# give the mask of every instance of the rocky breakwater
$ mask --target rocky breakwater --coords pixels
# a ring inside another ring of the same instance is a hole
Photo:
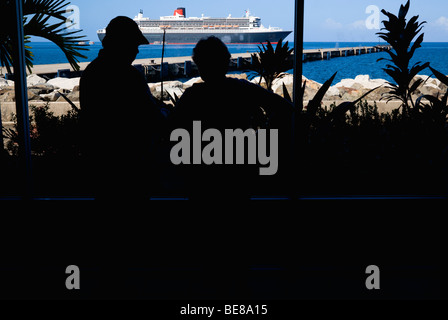
[[[36,75],[31,75],[27,77],[28,99],[31,102],[67,102],[61,95],[62,93],[73,102],[79,102],[79,95],[80,91],[79,86],[80,78],[55,78],[48,81]],[[165,81],[163,84],[163,100],[170,101],[170,97],[174,98],[175,96],[180,97],[186,89],[192,86],[193,84],[202,82],[201,77],[196,77],[185,82],[177,81]],[[5,102],[15,102],[14,81],[6,80],[0,77],[0,103]],[[148,87],[156,99],[160,99],[162,95],[162,85],[160,81],[156,83],[148,83]],[[235,74],[228,77],[248,80],[246,74]],[[121,94],[127,94],[125,91]],[[111,91],[115,90],[113,87]]]
[[[386,103],[387,94],[390,90],[387,80],[383,79],[371,79],[369,75],[359,75],[354,79],[344,79],[330,87],[324,97],[323,101],[328,102],[334,102],[355,101],[373,89],[377,88],[362,99],[362,100],[381,102]],[[445,94],[448,87],[437,79],[426,76],[416,75],[411,83],[411,85],[418,79],[423,79],[424,83],[415,91],[412,97],[414,100],[423,95],[430,95],[435,96]],[[179,98],[185,90],[194,84],[202,82],[200,77],[190,79],[186,82],[176,81],[168,81],[164,82],[164,100],[169,100],[170,96],[174,98],[174,94]],[[284,84],[291,98],[293,94],[293,74],[284,74],[284,76],[274,81],[272,89],[275,93],[283,96],[283,84]],[[302,85],[306,80],[306,86],[304,96],[305,103],[313,98],[322,86],[322,84],[306,78],[304,75],[302,79]],[[157,99],[161,98],[161,82],[148,84],[152,93]],[[248,80],[247,74],[232,74],[227,76],[234,78]],[[266,87],[264,80],[260,81],[260,77],[256,77],[249,81],[255,84],[259,84],[264,87]]]
[[[163,100],[167,102],[176,97],[180,98],[185,91],[187,89],[197,83],[203,83],[202,79],[199,77],[194,77],[185,82],[177,81],[167,81],[163,82]],[[160,100],[162,97],[162,85],[160,81],[156,83],[149,83],[148,85],[152,94],[156,99]],[[226,77],[246,80],[248,79],[247,74],[244,73],[240,74],[230,74]]]
[[[65,99],[61,95],[61,93],[65,94],[71,101],[79,101],[79,84],[80,78],[55,78],[48,81],[36,75],[29,75],[27,78],[28,100],[38,102],[65,102]],[[15,102],[14,82],[0,78],[0,103],[5,102]]]
[[[381,79],[370,79],[369,75],[360,75],[353,79],[344,79],[330,88],[325,95],[323,101],[330,101],[338,102],[347,101],[355,101],[371,90],[378,88],[363,98],[363,100],[379,102],[382,98],[384,102],[389,90],[387,80]],[[418,79],[422,79],[425,81],[414,93],[412,97],[414,100],[423,95],[429,95],[436,96],[445,94],[448,89],[446,85],[442,83],[437,79],[426,76],[416,75],[411,83],[411,85]],[[285,76],[275,81],[272,88],[275,93],[283,96],[283,85],[284,83],[291,97],[293,90],[293,75],[287,73]],[[302,84],[306,81],[306,87],[304,97],[305,102],[311,100],[322,86],[321,84],[303,77]],[[253,79],[258,83],[258,79]]]
[[[383,79],[372,79],[367,75],[360,75],[353,79],[344,79],[329,88],[323,100],[328,105],[334,102],[353,101],[358,99],[372,89],[378,88],[365,97],[364,100],[380,102],[381,98],[385,98],[390,89],[388,88],[387,81]],[[80,78],[55,78],[48,81],[36,75],[31,75],[27,77],[28,97],[31,106],[33,102],[53,102],[66,103],[66,101],[61,95],[61,93],[65,94],[72,102],[79,103],[79,84]],[[193,85],[202,82],[201,77],[196,77],[184,82],[180,81],[165,81],[163,84],[163,101],[170,102],[170,98],[181,97],[185,90]],[[414,92],[413,99],[417,99],[420,95],[430,95],[435,96],[445,94],[447,90],[447,86],[436,79],[418,75],[412,80],[423,79],[425,82]],[[15,102],[14,82],[0,78],[0,103]],[[283,96],[283,84],[287,89],[288,93],[292,98],[293,88],[293,75],[289,74],[284,74],[284,76],[274,82],[272,88],[275,93]],[[304,99],[305,103],[313,98],[318,91],[323,85],[303,76],[302,83],[306,82],[306,87],[304,95]],[[148,83],[148,87],[156,99],[162,99],[162,85],[159,81],[158,83]],[[244,73],[240,74],[231,74],[227,77],[248,80],[248,76]],[[266,84],[257,77],[251,80],[252,83],[264,85]],[[385,99],[380,103],[385,104]],[[111,92],[116,89],[111,88]],[[396,104],[393,106],[400,106]]]

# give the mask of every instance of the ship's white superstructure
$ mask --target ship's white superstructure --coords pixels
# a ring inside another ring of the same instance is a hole
[[[185,44],[189,43],[194,44],[202,38],[212,35],[219,37],[224,43],[257,43],[269,41],[275,43],[289,35],[292,31],[284,31],[279,28],[270,27],[266,28],[261,23],[261,18],[251,15],[248,9],[243,17],[237,18],[230,15],[225,18],[213,18],[202,15],[201,17],[187,17],[185,8],[177,8],[172,16],[163,16],[158,19],[151,19],[144,16],[142,10],[134,19],[143,33],[150,43],[161,43],[165,32],[165,42],[168,44]],[[97,31],[101,42],[105,35],[105,29]]]

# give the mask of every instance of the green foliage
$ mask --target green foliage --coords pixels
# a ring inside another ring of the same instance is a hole
[[[73,109],[66,114],[59,116],[55,116],[53,112],[49,111],[48,103],[45,107],[31,107],[30,124],[30,133],[32,154],[36,156],[65,157],[71,158],[76,157],[80,154],[81,132],[79,112]],[[9,152],[14,155],[18,155],[18,141],[19,143],[17,124],[17,119],[14,119],[15,125],[15,129],[3,129],[4,138],[8,139],[8,143],[6,147]]]
[[[405,107],[388,113],[381,113],[376,105],[362,100],[375,89],[371,90],[355,101],[348,101],[322,108],[322,100],[335,79],[336,73],[323,84],[306,108],[302,108],[306,82],[300,87],[299,98],[295,112],[295,165],[296,172],[288,172],[295,188],[304,188],[304,192],[321,194],[327,191],[333,194],[380,193],[422,194],[426,192],[436,194],[445,188],[448,169],[448,91],[442,96],[424,95],[416,100],[413,109],[408,104],[412,93],[423,83],[422,79],[412,84],[413,77],[429,65],[417,63],[409,69],[409,63],[416,49],[420,47],[423,40],[423,34],[419,36],[422,24],[417,22],[418,17],[414,17],[406,24],[406,18],[409,8],[409,0],[405,6],[401,6],[398,17],[384,11],[389,20],[384,22],[386,32],[381,32],[380,36],[391,44],[394,49],[388,52],[391,64],[385,70],[397,83],[389,83],[391,90],[389,98],[399,98]],[[76,159],[80,152],[80,135],[79,110],[75,107],[65,116],[56,116],[47,107],[31,108],[31,141],[33,154],[42,158],[65,156],[69,159]],[[271,90],[274,80],[279,78],[288,66],[287,62],[292,51],[280,42],[276,49],[269,43],[253,58],[255,68]],[[3,134],[9,141],[7,148],[10,153],[17,154],[17,130],[3,129]],[[252,121],[261,127],[268,127],[269,116],[262,109],[262,114]],[[437,79],[448,86],[448,77],[431,68]],[[285,84],[283,90],[285,100],[292,101]],[[169,98],[174,104],[178,98],[175,94]]]
[[[388,17],[389,21],[383,21],[385,32],[378,32],[379,37],[391,45],[393,49],[387,51],[391,59],[382,58],[377,61],[386,60],[390,62],[384,70],[396,83],[388,83],[390,88],[389,96],[389,100],[397,98],[403,102],[403,105],[408,112],[410,107],[408,101],[414,106],[411,94],[424,82],[420,78],[411,85],[413,78],[420,72],[429,66],[429,63],[416,62],[412,67],[409,67],[410,62],[416,50],[421,47],[424,37],[423,33],[419,35],[425,22],[418,23],[419,16],[414,16],[406,23],[406,16],[409,10],[410,4],[408,0],[405,6],[401,5],[398,17],[382,9],[382,13]]]
[[[24,30],[26,47],[25,51],[27,67],[31,73],[33,62],[33,55],[31,51],[32,48],[28,45],[30,42],[30,36],[35,36],[44,38],[56,44],[62,50],[71,66],[74,70],[79,71],[78,58],[87,58],[79,52],[87,49],[77,44],[83,37],[78,34],[83,30],[69,31],[69,28],[73,25],[67,25],[67,19],[64,15],[66,12],[66,7],[71,3],[64,0],[23,0]],[[11,67],[13,64],[13,37],[15,30],[15,26],[10,17],[14,17],[14,1],[10,0],[2,0],[0,3],[0,64],[6,67],[8,72],[11,73]],[[50,19],[57,21],[50,24]]]
[[[424,119],[428,126],[432,126],[443,127],[446,125],[448,114],[448,107],[447,103],[448,99],[448,90],[441,98],[428,95],[423,95],[417,99],[415,108],[416,112],[420,113],[422,118]],[[448,77],[444,75],[438,71],[430,67],[431,70],[439,81],[448,86]],[[429,102],[424,102],[423,98],[424,99]]]
[[[273,48],[272,44],[268,41],[266,47],[263,43],[261,48],[260,46],[258,54],[252,54],[252,63],[250,68],[259,74],[260,78],[260,85],[262,79],[265,79],[267,90],[272,91],[272,85],[275,80],[284,76],[284,72],[290,69],[290,64],[289,60],[294,49],[290,49],[288,40],[284,45],[282,39],[280,39],[275,49]]]
[[[19,150],[18,148],[18,144],[19,138],[17,128],[17,119],[15,115],[12,118],[15,124],[15,128],[13,129],[2,127],[2,139],[5,139],[7,142],[6,147],[5,145],[7,151],[11,154],[14,155],[18,155]]]
[[[407,114],[402,108],[386,113],[380,113],[376,104],[371,105],[365,101],[359,101],[353,110],[336,119],[334,113],[337,107],[334,103],[330,108],[319,108],[302,151],[301,167],[307,167],[315,173],[310,175],[309,180],[322,178],[325,184],[338,188],[337,193],[342,189],[349,194],[365,193],[374,194],[386,194],[390,192],[405,194],[442,194],[445,190],[447,173],[448,129],[445,122],[445,127],[430,125],[420,115],[415,113]],[[322,185],[317,185],[315,191],[322,192]]]
[[[336,72],[331,78],[326,81],[318,91],[311,101],[309,101],[309,103],[307,107],[307,114],[308,114],[313,117],[316,113],[318,108],[319,108],[322,101],[326,93],[329,89],[335,78],[337,74]]]
[[[302,126],[302,130],[306,132],[313,121],[321,107],[322,102],[325,95],[329,89],[337,74],[336,72],[333,76],[324,83],[315,95],[311,101],[309,101],[308,105],[305,112],[303,112],[303,100],[304,92],[306,88],[306,80],[301,88],[301,91],[299,95],[302,99],[298,104],[299,109],[297,113],[297,121],[300,126]],[[368,95],[377,89],[379,87],[372,89],[367,92],[355,101],[347,102],[343,102],[337,106],[336,105],[332,108],[331,115],[332,121],[340,121],[342,117],[343,119],[349,110],[354,118],[356,115],[355,109],[357,104]],[[284,98],[291,102],[292,102],[291,98],[287,90],[285,85],[283,85]]]

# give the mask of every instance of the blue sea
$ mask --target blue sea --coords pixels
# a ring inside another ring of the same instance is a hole
[[[383,52],[382,53],[368,54],[357,56],[338,58],[334,58],[330,60],[316,61],[304,63],[303,68],[303,74],[309,79],[322,83],[332,76],[335,72],[338,72],[334,84],[345,78],[354,78],[358,75],[368,75],[373,79],[381,78],[391,81],[393,80],[382,70],[388,62],[384,61],[376,62],[380,58],[389,56]],[[421,62],[430,62],[432,67],[438,70],[444,74],[448,74],[448,42],[440,43],[428,42],[423,44],[422,48],[418,49],[415,54],[412,63]],[[45,64],[66,63],[67,61],[63,53],[55,44],[47,42],[34,42],[30,44],[34,57],[34,65]],[[341,47],[372,46],[379,44],[370,42],[304,42],[304,49],[332,48]],[[169,45],[165,47],[165,57],[191,56],[194,45]],[[136,59],[156,58],[160,58],[162,54],[162,45],[140,46],[140,52]],[[84,47],[89,50],[82,52],[88,59],[80,59],[80,62],[89,62],[96,58],[102,45],[98,42],[93,45]],[[229,45],[229,52],[235,53],[258,52],[258,45]],[[428,69],[421,72],[422,75],[431,75],[431,71]],[[290,47],[293,47],[293,43],[289,43]]]

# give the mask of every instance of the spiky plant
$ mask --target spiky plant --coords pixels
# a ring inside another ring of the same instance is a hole
[[[448,120],[448,89],[441,97],[438,96],[424,95],[421,96],[417,99],[415,108],[417,112],[421,112],[424,117],[430,121],[431,124],[437,124],[439,127],[444,128]],[[436,70],[430,67],[431,70],[437,79],[442,83],[448,86],[448,77]],[[424,99],[428,101],[428,103],[424,102]]]
[[[388,64],[384,70],[396,83],[388,83],[390,90],[387,97],[389,101],[393,99],[398,99],[402,101],[406,111],[410,109],[409,100],[413,108],[415,104],[412,99],[412,94],[424,81],[419,79],[412,83],[415,76],[430,65],[427,63],[422,64],[419,61],[410,68],[410,62],[413,57],[416,50],[421,47],[424,37],[423,32],[419,35],[426,21],[419,23],[418,20],[419,16],[414,16],[407,22],[406,17],[410,7],[410,1],[408,0],[405,6],[401,5],[398,16],[397,16],[382,9],[382,13],[388,17],[388,21],[383,21],[384,28],[380,29],[386,31],[377,33],[379,37],[392,46],[392,50],[386,50],[391,59],[382,58],[377,61],[386,60],[393,64]]]
[[[266,45],[262,44],[262,47],[259,47],[259,52],[255,54],[252,54],[252,62],[251,69],[258,73],[260,76],[260,84],[262,79],[265,79],[267,90],[272,91],[272,85],[275,80],[284,76],[284,72],[290,69],[290,64],[289,59],[293,50],[289,48],[289,43],[288,41],[283,44],[283,40],[280,39],[275,49],[268,40]]]
[[[56,44],[62,50],[71,66],[75,70],[79,70],[79,58],[87,58],[79,52],[86,49],[78,44],[82,40],[83,36],[78,35],[83,30],[68,31],[75,23],[70,24],[65,16],[66,8],[70,3],[63,0],[23,0],[23,17],[26,50],[25,51],[27,68],[31,72],[33,64],[33,54],[29,45],[30,41],[30,36],[35,36],[44,38]],[[0,64],[5,67],[10,74],[13,63],[13,48],[12,41],[14,32],[14,24],[11,19],[14,15],[14,0],[2,0],[0,3]],[[57,20],[54,22],[49,20]]]

